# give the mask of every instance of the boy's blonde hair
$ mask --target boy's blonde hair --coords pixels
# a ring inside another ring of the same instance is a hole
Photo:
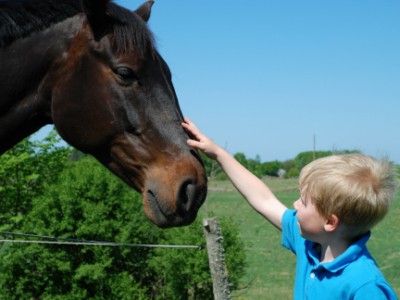
[[[388,210],[390,204],[393,199],[396,186],[396,179],[392,163],[386,160],[377,160],[371,157],[360,154],[350,154],[348,155],[336,155],[318,159],[305,166],[301,172],[299,180],[300,190],[309,196],[321,215],[327,218],[334,214],[338,217],[341,224],[345,225],[345,232],[346,238],[355,238],[367,232],[385,216]]]

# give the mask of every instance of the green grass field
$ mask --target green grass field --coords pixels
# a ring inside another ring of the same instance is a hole
[[[233,217],[240,226],[240,233],[246,245],[246,252],[248,264],[247,274],[242,281],[242,287],[239,291],[235,291],[232,295],[234,299],[292,299],[293,285],[295,273],[295,256],[280,245],[280,233],[253,210],[228,181],[210,181],[208,197],[202,209],[201,215],[205,218],[211,211],[217,216],[224,216]],[[395,289],[397,294],[400,295],[400,235],[397,230],[400,223],[400,194],[398,194],[388,215],[373,231],[368,246],[386,278]],[[279,199],[289,207],[293,207],[292,203],[298,198],[297,180],[293,179],[282,180],[271,179],[266,182]]]

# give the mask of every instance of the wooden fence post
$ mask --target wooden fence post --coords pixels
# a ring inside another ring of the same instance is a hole
[[[218,221],[214,218],[210,219],[204,219],[203,223],[206,240],[207,250],[210,268],[213,284],[213,291],[215,300],[224,300],[231,299],[230,293],[229,280],[228,272],[225,264],[224,251],[222,243],[223,239],[220,226]]]

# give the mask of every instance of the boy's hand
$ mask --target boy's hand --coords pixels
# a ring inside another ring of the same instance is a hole
[[[217,154],[220,148],[217,144],[216,144],[199,130],[194,123],[187,118],[184,118],[184,122],[182,122],[182,126],[190,135],[194,137],[194,139],[188,139],[187,142],[188,145],[195,148],[200,150],[210,158],[213,159],[217,159]]]

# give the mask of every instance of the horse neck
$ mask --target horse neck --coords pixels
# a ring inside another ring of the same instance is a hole
[[[42,31],[25,38],[16,41],[11,45],[0,49],[0,155],[24,138],[35,132],[45,125],[52,123],[51,112],[51,97],[56,78],[53,76],[56,70],[66,58],[69,46],[81,27],[83,20],[83,16],[77,15]]]

